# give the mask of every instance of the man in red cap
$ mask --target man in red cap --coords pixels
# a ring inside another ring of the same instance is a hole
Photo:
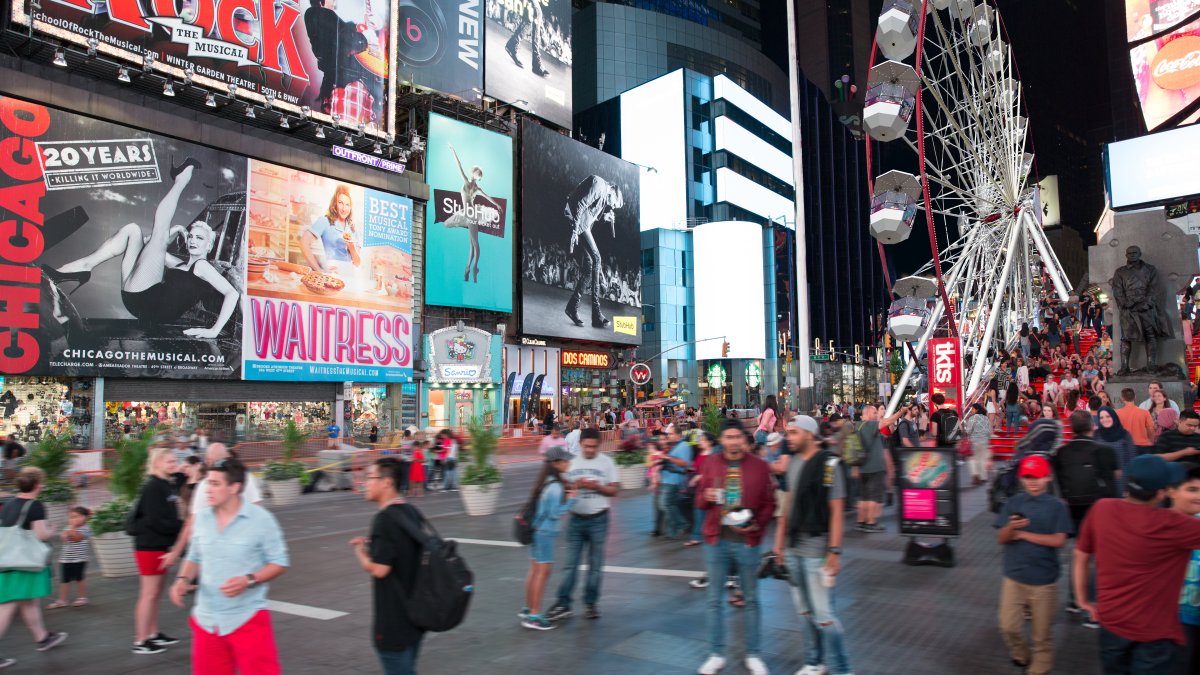
[[[1051,672],[1053,665],[1053,646],[1052,627],[1056,604],[1056,587],[1060,572],[1058,551],[1074,531],[1070,513],[1063,501],[1049,494],[1048,487],[1052,479],[1050,462],[1043,455],[1028,455],[1019,463],[1018,474],[1024,491],[1007,500],[993,524],[998,530],[997,541],[1004,546],[1003,567],[1004,576],[999,609],[999,625],[1012,661],[1031,675],[1043,675]],[[1032,653],[1024,637],[1025,610],[1031,614]]]

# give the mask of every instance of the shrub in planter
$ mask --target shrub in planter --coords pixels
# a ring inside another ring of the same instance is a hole
[[[644,486],[646,479],[646,467],[645,462],[648,452],[642,448],[638,449],[622,450],[613,453],[613,458],[618,468],[618,479],[623,489],[636,489]]]
[[[94,510],[89,523],[93,534],[93,548],[104,577],[136,576],[138,572],[133,552],[133,539],[124,533],[124,523],[126,516],[132,507],[132,501],[123,497],[117,497]]]
[[[136,498],[144,481],[149,448],[154,438],[154,430],[148,430],[139,436],[119,439],[115,444],[116,458],[110,467],[109,486],[112,493],[116,496],[131,501]]]
[[[35,445],[32,451],[26,459],[25,464],[39,468],[45,473],[47,486],[52,483],[66,483],[65,477],[70,469],[73,459],[69,451],[72,435],[69,430],[58,434],[49,433],[43,436]],[[54,501],[43,495],[40,499],[47,501]],[[73,494],[61,501],[69,501],[73,495]]]
[[[121,497],[117,497],[94,510],[88,523],[94,536],[112,533],[119,533],[124,534],[124,522],[127,514],[132,507],[132,501]]]
[[[460,481],[462,498],[468,515],[489,515],[495,512],[500,492],[501,474],[492,459],[498,445],[498,440],[495,430],[475,417],[466,425],[470,443],[469,454],[470,461],[463,467]]]
[[[60,528],[66,523],[68,510],[75,499],[76,493],[74,489],[67,481],[59,479],[46,481],[37,498],[45,504],[49,523],[56,528]]]
[[[647,451],[643,448],[634,450],[621,450],[613,453],[613,457],[614,461],[618,467],[644,467],[647,455]]]

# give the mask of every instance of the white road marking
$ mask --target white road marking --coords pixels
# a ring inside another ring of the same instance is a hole
[[[696,578],[704,575],[704,572],[696,571],[656,568],[646,568],[606,565],[603,570],[608,573],[688,578]],[[447,537],[460,543],[487,546],[514,548],[525,548],[521,544],[512,541],[494,540],[470,539]],[[588,564],[581,564],[578,568],[582,571],[588,569]]]
[[[274,600],[267,600],[267,608],[272,611],[284,613],[319,620],[329,620],[348,615],[348,613],[339,611],[304,605]]]

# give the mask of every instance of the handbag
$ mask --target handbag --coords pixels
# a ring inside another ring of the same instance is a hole
[[[50,548],[47,544],[39,540],[32,530],[22,528],[33,500],[28,500],[22,508],[20,516],[14,525],[9,527],[0,527],[0,571],[16,571],[39,572],[46,567]]]

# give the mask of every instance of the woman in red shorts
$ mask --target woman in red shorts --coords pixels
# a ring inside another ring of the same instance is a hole
[[[179,490],[181,474],[177,474],[177,462],[171,449],[162,447],[152,450],[147,462],[148,477],[139,494],[134,521],[135,555],[140,577],[140,589],[135,611],[135,640],[131,651],[136,654],[155,654],[163,652],[167,646],[178,643],[178,639],[167,636],[159,630],[159,603],[162,595],[167,568],[163,563],[163,557],[173,546],[182,528],[179,505]]]

